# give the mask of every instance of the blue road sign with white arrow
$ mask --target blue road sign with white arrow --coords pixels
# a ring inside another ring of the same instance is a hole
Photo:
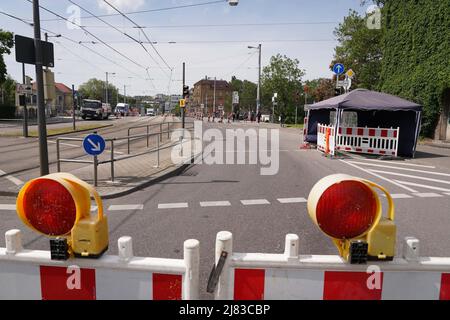
[[[95,134],[91,134],[87,136],[86,136],[84,140],[83,141],[83,147],[86,153],[90,155],[96,156],[102,153],[105,149],[106,144],[104,139],[99,135]]]
[[[338,63],[333,66],[333,72],[338,75],[343,74],[345,70],[345,68],[343,64],[339,63]]]

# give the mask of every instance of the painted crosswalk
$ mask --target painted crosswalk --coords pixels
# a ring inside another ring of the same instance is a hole
[[[447,196],[450,192],[450,171],[443,169],[439,169],[434,166],[424,164],[410,163],[403,161],[366,159],[362,157],[358,157],[354,159],[340,160],[343,163],[359,170],[383,181],[383,186],[387,187],[391,184],[407,192],[408,197],[417,198],[438,197]],[[396,199],[403,199],[408,198],[399,195]]]

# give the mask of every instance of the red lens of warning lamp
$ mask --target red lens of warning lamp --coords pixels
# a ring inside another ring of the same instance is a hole
[[[44,179],[39,179],[32,182],[23,197],[23,207],[26,220],[31,227],[44,234],[50,236],[60,236],[68,234],[76,223],[76,206],[72,195],[64,186],[54,180]]]
[[[51,255],[65,259],[71,254],[82,257],[100,257],[108,248],[108,232],[107,219],[103,214],[103,207],[101,199],[98,193],[92,186],[70,174],[64,173],[55,173],[29,181],[20,190],[17,200],[17,213],[21,220],[32,229],[50,238],[50,246],[59,252],[53,250]],[[91,196],[95,199],[97,207],[97,216],[91,216]]]
[[[313,221],[325,234],[329,236],[337,247],[341,256],[350,260],[352,253],[366,251],[365,256],[353,259],[359,261],[370,259],[377,260],[391,260],[395,253],[395,247],[396,227],[394,223],[394,207],[392,199],[388,192],[380,186],[370,181],[343,174],[335,174],[326,177],[317,182],[311,190],[308,200],[308,213]],[[375,189],[379,189],[385,194],[388,204],[387,217],[382,217],[382,207],[380,198]]]
[[[317,204],[316,213],[317,222],[321,229],[328,235],[334,238],[341,239],[352,239],[365,233],[376,222],[377,216],[377,201],[371,189],[366,185],[357,181],[343,181],[340,183],[334,184],[327,188],[320,198]]]

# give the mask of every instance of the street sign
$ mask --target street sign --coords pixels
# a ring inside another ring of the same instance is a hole
[[[186,103],[186,99],[180,99],[180,107],[183,108],[185,107]]]
[[[345,90],[349,90],[351,86],[352,82],[351,78],[346,78],[343,82],[343,86],[342,86]]]
[[[87,136],[86,136],[83,142],[83,147],[86,153],[90,155],[96,156],[102,153],[105,149],[106,145],[105,140],[99,135],[95,134],[91,134]]]
[[[19,35],[15,35],[15,45],[16,61],[21,63],[36,65],[35,48],[35,44],[33,38],[24,37]],[[54,48],[53,43],[42,41],[40,41],[42,49],[43,66],[48,67],[54,67]]]
[[[343,72],[344,74],[345,69],[344,65],[340,63],[338,63],[333,66],[333,72],[338,75],[342,74]]]
[[[238,91],[234,91],[233,94],[232,103],[235,104],[239,104],[239,93]]]
[[[31,85],[21,84],[16,84],[16,93],[20,95],[27,94],[32,94],[32,87]]]
[[[351,69],[350,69],[346,72],[346,76],[351,79],[355,76],[355,74],[353,70]]]

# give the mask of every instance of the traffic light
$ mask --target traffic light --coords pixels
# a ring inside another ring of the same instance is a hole
[[[183,98],[185,98],[189,96],[189,86],[185,85],[183,87]]]
[[[340,255],[351,263],[364,263],[368,260],[392,260],[395,254],[396,226],[394,222],[394,205],[390,194],[382,187],[370,181],[343,174],[334,174],[321,179],[314,185],[309,194],[307,206],[310,217],[320,230],[330,237],[338,249]],[[378,194],[375,189],[381,190],[386,197],[388,206],[387,211],[387,217],[382,217],[382,205]]]
[[[72,175],[67,173],[55,173],[31,180],[24,185],[20,191],[17,200],[17,212],[20,219],[33,230],[50,238],[51,255],[52,259],[65,260],[72,254],[79,257],[99,257],[108,249],[108,231],[107,218],[103,214],[103,206],[100,196],[92,186]],[[97,207],[97,216],[91,216],[91,195],[95,200]]]

